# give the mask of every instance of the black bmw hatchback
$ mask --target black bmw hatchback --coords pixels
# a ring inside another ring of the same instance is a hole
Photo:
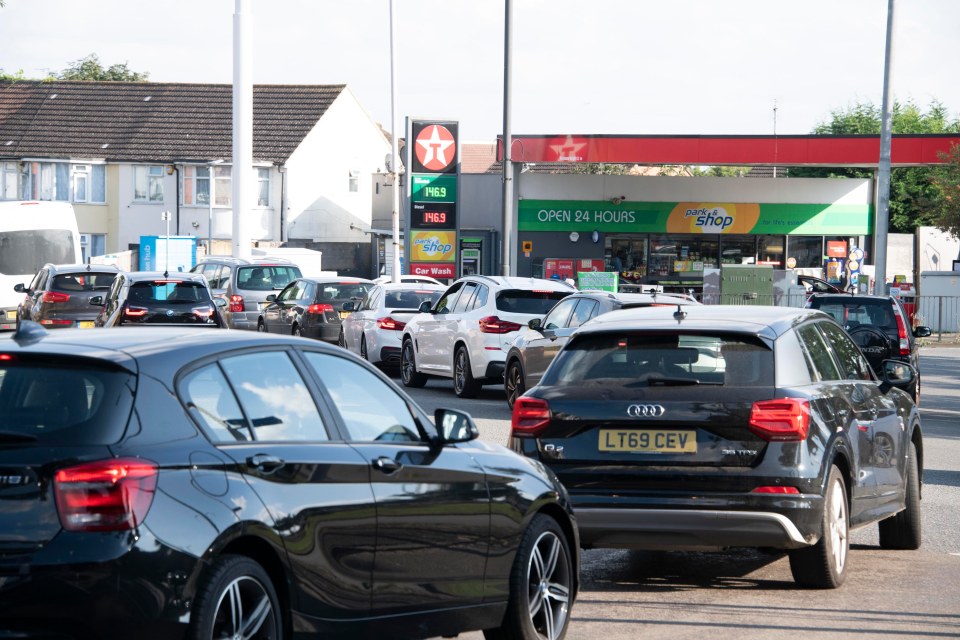
[[[579,540],[567,496],[552,473],[502,447],[476,441],[478,430],[468,414],[440,408],[432,421],[382,373],[344,350],[315,341],[238,331],[210,332],[179,328],[50,332],[27,320],[14,335],[0,336],[0,638],[157,638],[428,637],[481,629],[491,638],[563,638],[577,590]]]
[[[879,521],[881,547],[916,550],[921,542],[920,502],[923,450],[919,413],[909,396],[898,387],[908,386],[916,372],[909,364],[887,360],[882,381],[877,379],[856,345],[833,319],[819,311],[751,306],[748,318],[743,307],[711,305],[613,311],[579,328],[549,367],[539,385],[517,399],[513,411],[511,447],[553,469],[570,493],[584,546],[674,550],[761,547],[788,550],[793,577],[800,585],[821,588],[839,587],[847,574],[848,531]]]
[[[202,275],[193,273],[123,272],[116,277],[105,295],[91,297],[89,304],[101,307],[94,323],[96,327],[111,327],[149,325],[188,325],[215,328],[227,328],[219,308],[226,305],[226,301],[221,298],[214,300]]]

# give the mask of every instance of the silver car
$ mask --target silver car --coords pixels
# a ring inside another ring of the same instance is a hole
[[[298,266],[287,260],[275,258],[258,258],[246,259],[227,256],[209,256],[200,260],[190,271],[203,274],[214,297],[224,299],[227,304],[221,311],[229,328],[236,329],[257,330],[258,319],[262,310],[268,303],[267,296],[276,294],[283,289],[291,282],[302,275]]]

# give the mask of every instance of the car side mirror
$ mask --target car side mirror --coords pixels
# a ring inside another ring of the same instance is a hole
[[[104,306],[103,296],[94,296],[90,298],[89,303],[90,305],[99,306]]]
[[[222,309],[223,308],[227,307],[227,300],[224,298],[220,297],[216,297],[215,299],[214,297],[214,302],[217,307]]]
[[[918,326],[914,328],[913,333],[914,337],[922,338],[931,336],[932,332],[930,328],[926,326]]]
[[[274,294],[270,294],[266,296],[265,301],[268,302],[272,302],[276,301],[276,295]]]
[[[917,376],[917,371],[912,365],[898,360],[889,359],[882,362],[882,378],[884,383],[897,387],[904,387],[909,385]]]
[[[432,310],[432,303],[429,300],[421,302],[417,310],[421,313],[430,313]]]
[[[530,329],[538,331],[541,330],[542,324],[542,318],[535,318],[528,321],[528,326]]]
[[[352,312],[356,310],[356,305],[354,301],[348,301],[343,303],[342,307],[341,307],[343,311],[348,312]]]
[[[25,293],[28,291],[27,290],[23,283],[19,283],[13,286],[14,290],[14,291],[20,293]]]
[[[478,428],[469,414],[460,410],[439,408],[434,412],[434,421],[438,429],[443,443],[451,443],[466,442],[477,439],[480,435]]]

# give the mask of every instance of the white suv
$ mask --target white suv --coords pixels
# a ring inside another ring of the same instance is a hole
[[[483,384],[502,384],[506,355],[515,337],[531,319],[543,317],[559,300],[577,291],[573,286],[562,281],[515,277],[485,276],[466,276],[453,283],[433,306],[424,302],[418,314],[408,321],[403,334],[401,352],[401,380],[406,387],[423,387],[429,375],[453,378],[455,393],[461,397],[474,397]]]

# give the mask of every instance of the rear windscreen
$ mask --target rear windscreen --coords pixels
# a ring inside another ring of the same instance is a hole
[[[126,372],[76,365],[62,359],[52,363],[26,361],[15,355],[0,354],[0,446],[19,443],[38,443],[42,445],[73,444],[105,445],[115,443],[121,438],[131,410],[135,380],[134,376]]]
[[[58,291],[105,291],[109,289],[117,273],[84,272],[75,274],[63,274],[55,276],[52,285],[52,289]]]
[[[362,299],[366,294],[374,285],[371,283],[319,283],[319,300],[341,300]]]
[[[542,316],[547,314],[557,302],[573,292],[536,291],[522,290],[503,290],[497,295],[496,304],[498,310],[506,312],[538,315]]]
[[[774,367],[773,352],[760,342],[746,336],[658,333],[596,333],[582,335],[570,341],[562,350],[544,377],[542,384],[556,386],[587,385],[634,386],[670,386],[709,384],[735,387],[774,386]]]
[[[813,301],[810,307],[818,309],[829,314],[840,324],[845,327],[848,331],[861,325],[874,326],[878,328],[896,331],[897,327],[895,315],[891,303],[885,300],[872,301],[868,303],[851,301],[846,302],[840,301]]]
[[[72,231],[64,229],[49,229],[47,230],[27,230],[0,232],[0,274],[16,275],[35,274],[47,263],[60,264],[68,264],[77,262],[76,251]]]
[[[443,290],[435,291],[423,291],[406,290],[402,291],[397,291],[387,292],[384,298],[384,305],[386,308],[403,309],[418,309],[421,303],[428,300],[432,306],[440,297],[443,293]]]
[[[194,282],[174,282],[163,280],[144,282],[136,282],[131,285],[128,300],[132,304],[146,305],[152,303],[162,302],[167,303],[184,303],[211,302],[211,297],[205,284]]]
[[[254,265],[240,267],[237,271],[237,288],[242,289],[267,291],[282,289],[291,282],[301,276],[300,269],[294,266],[276,265]]]

